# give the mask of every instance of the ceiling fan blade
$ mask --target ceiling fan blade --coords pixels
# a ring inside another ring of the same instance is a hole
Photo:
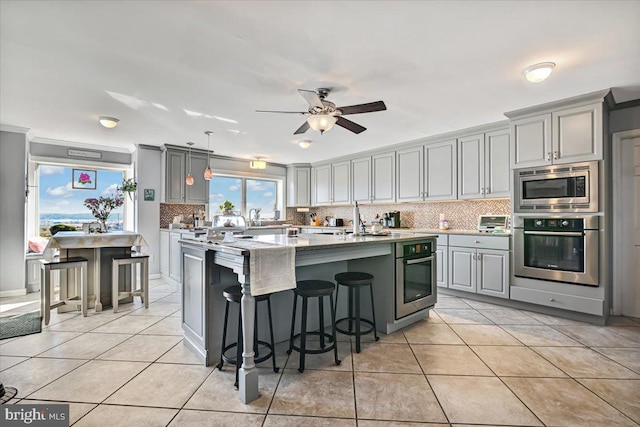
[[[299,134],[305,133],[310,127],[307,121],[305,121],[294,133],[294,135]]]
[[[311,107],[316,107],[323,108],[324,106],[321,101],[320,97],[319,97],[317,92],[302,89],[298,89],[298,90],[301,95],[308,103]]]
[[[256,110],[256,112],[272,113],[276,113],[295,114],[300,114],[305,115],[303,114],[308,114],[308,112],[301,112],[285,111],[281,111],[263,110]]]
[[[365,113],[386,110],[386,106],[383,101],[379,101],[375,102],[370,103],[341,107],[336,108],[341,111],[342,115],[353,114]]]
[[[354,133],[358,134],[366,130],[366,128],[356,123],[344,118],[339,116],[337,120],[336,124],[344,128],[353,132]]]

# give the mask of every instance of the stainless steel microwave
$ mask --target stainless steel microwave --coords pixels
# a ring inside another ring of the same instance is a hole
[[[514,170],[515,188],[515,212],[598,212],[599,207],[598,200],[599,195],[598,190],[599,180],[598,167],[598,161],[561,165],[553,165],[541,167]]]

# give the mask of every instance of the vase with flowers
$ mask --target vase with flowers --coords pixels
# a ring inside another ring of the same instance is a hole
[[[122,206],[124,203],[124,198],[122,192],[117,192],[116,194],[108,197],[101,196],[98,198],[86,198],[83,203],[85,207],[89,208],[92,214],[98,221],[101,225],[101,232],[108,232],[107,221],[112,210]]]
[[[117,189],[123,193],[125,193],[126,192],[129,196],[132,201],[133,201],[133,194],[137,189],[137,183],[134,178],[129,178],[131,179],[123,179],[122,185]]]

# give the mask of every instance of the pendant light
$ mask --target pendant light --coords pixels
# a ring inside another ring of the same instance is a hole
[[[186,184],[190,186],[194,184],[194,178],[191,172],[191,148],[193,144],[194,146],[194,142],[187,142],[187,145],[189,145],[188,164],[188,169],[189,171],[185,180]]]
[[[213,172],[210,166],[210,135],[214,132],[210,131],[206,131],[204,132],[207,136],[208,143],[207,148],[207,167],[204,171],[204,179],[208,181],[212,179],[213,175]]]

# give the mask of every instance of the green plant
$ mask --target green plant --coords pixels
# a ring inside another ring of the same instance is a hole
[[[65,232],[66,231],[77,231],[76,227],[64,224],[57,224],[50,227],[49,230],[52,236],[61,231]]]
[[[122,185],[118,188],[119,191],[124,193],[124,192],[128,193],[131,200],[133,201],[133,194],[137,189],[137,183],[134,178],[129,178],[131,179],[123,179]]]
[[[231,211],[233,210],[235,206],[229,201],[228,200],[224,202],[224,204],[219,206],[220,210],[224,212]]]

